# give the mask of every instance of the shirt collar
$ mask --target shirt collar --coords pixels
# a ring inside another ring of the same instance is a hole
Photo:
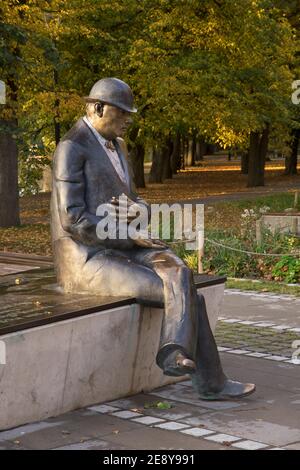
[[[90,121],[86,115],[85,117],[84,115],[83,120],[88,126],[92,131],[96,137],[104,146],[107,141],[107,139],[105,139],[95,128]]]

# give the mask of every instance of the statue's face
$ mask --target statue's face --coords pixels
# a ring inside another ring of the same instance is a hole
[[[102,129],[109,139],[113,139],[117,137],[123,137],[132,121],[131,113],[124,111],[121,109],[111,105],[104,105],[103,114],[101,118],[101,125]]]

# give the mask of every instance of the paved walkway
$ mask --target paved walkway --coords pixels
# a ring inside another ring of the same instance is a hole
[[[195,199],[192,199],[177,201],[181,205],[185,203],[194,204],[206,204],[206,205],[214,203],[223,202],[235,201],[256,199],[260,197],[268,196],[281,193],[285,193],[289,190],[292,194],[300,190],[300,184],[296,183],[290,187],[290,189],[285,186],[277,186],[276,188],[267,186],[262,189],[253,188],[253,191],[248,190],[231,193],[222,193]]]
[[[30,254],[3,252],[0,251],[0,276],[5,276],[7,275],[20,273],[34,269],[47,268],[53,266],[52,258],[45,256],[41,256]]]
[[[83,449],[104,450],[127,449],[185,450],[192,449],[230,450],[239,449],[300,449],[300,367],[289,364],[280,364],[261,359],[230,355],[223,352],[222,359],[226,372],[231,376],[241,380],[254,380],[257,385],[257,393],[247,398],[232,402],[205,402],[198,399],[189,381],[155,390],[151,393],[139,395],[75,411],[50,419],[11,430],[0,432],[0,449]],[[157,409],[158,402],[171,405],[170,409]]]
[[[153,391],[71,412],[57,417],[11,430],[0,432],[0,449],[100,449],[104,450],[127,449],[135,450],[142,449],[168,450],[209,449],[229,450],[244,449],[300,449],[300,366],[291,361],[292,348],[287,334],[300,339],[299,299],[281,295],[250,293],[226,290],[221,319],[218,324],[216,335],[225,371],[229,376],[238,380],[256,382],[258,392],[239,401],[209,402],[199,400],[189,381],[185,381]],[[265,348],[265,352],[256,352],[260,344]],[[282,346],[280,350],[271,349],[276,343]],[[242,339],[244,344],[235,343]],[[253,344],[253,336],[258,341]]]
[[[226,289],[222,311],[222,318],[227,319],[239,319],[243,321],[247,320],[257,322],[269,322],[276,325],[289,326],[295,328],[300,326],[300,298],[292,296],[281,294],[265,293],[241,291],[236,289]]]

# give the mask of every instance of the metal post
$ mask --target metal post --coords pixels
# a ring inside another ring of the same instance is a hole
[[[256,241],[257,245],[261,245],[262,241],[262,218],[257,220],[256,221]]]
[[[299,200],[299,191],[297,191],[295,192],[294,201],[294,208],[297,208]]]
[[[203,273],[203,268],[202,259],[204,255],[204,230],[202,230],[198,232],[198,273]]]

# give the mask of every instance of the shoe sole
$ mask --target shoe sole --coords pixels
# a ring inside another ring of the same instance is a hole
[[[167,368],[163,371],[164,375],[177,377],[184,376],[188,374],[192,374],[195,373],[195,369],[193,368],[183,367],[177,368]]]
[[[201,395],[198,397],[202,400],[209,401],[230,401],[246,397],[250,395],[256,391],[256,387],[255,387],[247,392],[235,396],[225,395],[221,396],[223,395],[212,394],[211,396],[207,395]]]

